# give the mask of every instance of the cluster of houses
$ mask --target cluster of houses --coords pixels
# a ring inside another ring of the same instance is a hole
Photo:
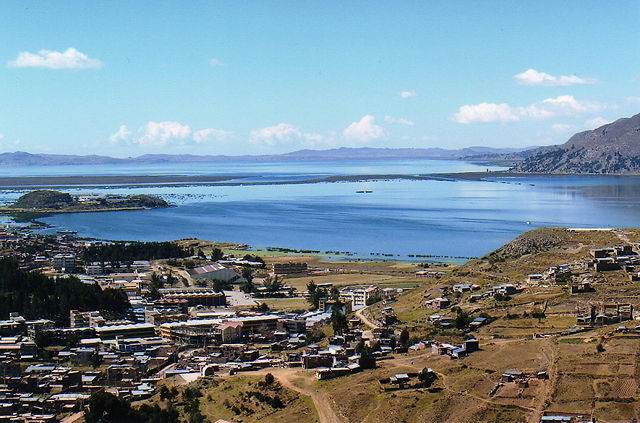
[[[594,291],[591,280],[592,272],[600,272],[624,270],[627,274],[630,281],[640,281],[640,257],[636,251],[637,245],[622,245],[604,248],[591,249],[589,258],[572,263],[549,267],[545,272],[529,274],[526,280],[527,284],[538,285],[542,284],[569,285],[572,293],[585,293]]]
[[[634,319],[634,308],[632,304],[624,303],[595,303],[593,302],[588,305],[588,311],[577,314],[577,326],[600,326],[618,323]]]

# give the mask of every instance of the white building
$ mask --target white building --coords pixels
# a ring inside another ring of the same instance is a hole
[[[339,297],[340,301],[352,301],[352,308],[358,308],[366,306],[374,303],[380,300],[381,296],[380,289],[376,286],[367,286],[367,287],[347,289],[340,292]]]
[[[230,282],[234,282],[243,280],[239,274],[233,270],[226,267],[219,263],[215,263],[208,265],[199,267],[193,269],[189,272],[192,277],[197,278],[202,278],[212,280],[222,280]]]

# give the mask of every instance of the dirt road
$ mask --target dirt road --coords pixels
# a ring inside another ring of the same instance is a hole
[[[250,373],[255,374],[263,374],[270,373],[285,387],[306,396],[308,396],[312,399],[319,417],[320,423],[343,423],[344,419],[340,418],[334,409],[331,401],[328,395],[309,387],[305,387],[298,385],[295,381],[300,378],[307,379],[311,384],[316,382],[312,375],[306,376],[300,376],[300,369],[286,368],[268,368]]]

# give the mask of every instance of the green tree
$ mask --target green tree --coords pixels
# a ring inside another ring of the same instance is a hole
[[[217,248],[213,248],[211,254],[211,260],[215,262],[219,261],[219,260],[223,259],[224,255],[223,251],[221,249]]]
[[[89,405],[84,417],[86,423],[132,423],[136,422],[136,417],[132,410],[129,402],[105,391],[93,393],[89,399]]]
[[[409,346],[410,335],[408,330],[407,329],[403,329],[401,332],[399,339],[400,344],[405,348]]]
[[[424,387],[429,387],[436,381],[438,377],[437,376],[434,372],[427,368],[423,368],[419,373],[418,376],[419,380],[423,383]]]
[[[346,330],[348,326],[348,322],[346,317],[343,311],[343,304],[337,300],[332,307],[332,311],[331,322],[332,328],[335,334],[342,334]]]
[[[243,278],[247,280],[247,282],[252,282],[253,278],[253,270],[250,268],[246,267],[244,267],[241,274]]]
[[[232,285],[228,282],[223,280],[218,279],[214,279],[212,282],[212,289],[216,292],[221,292],[225,290],[229,290],[231,286]]]

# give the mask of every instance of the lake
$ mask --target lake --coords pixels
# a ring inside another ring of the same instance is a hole
[[[471,257],[482,255],[502,245],[524,231],[542,226],[599,227],[640,226],[640,176],[590,176],[533,176],[510,178],[494,178],[488,181],[389,180],[303,184],[218,186],[203,185],[133,188],[118,186],[95,188],[68,188],[70,193],[113,193],[124,194],[145,193],[159,195],[177,206],[167,209],[57,215],[40,219],[53,227],[44,232],[66,229],[77,231],[80,236],[108,239],[139,240],[168,240],[187,237],[244,243],[257,247],[281,247],[310,250],[351,252],[362,258],[392,258],[398,260],[412,260],[412,255]],[[0,176],[107,175],[196,175],[243,176],[236,181],[289,181],[340,175],[400,174],[409,175],[442,172],[484,171],[488,167],[460,161],[406,160],[362,160],[313,162],[223,163],[25,167],[0,169]],[[6,189],[0,192],[0,201],[11,201],[26,191]]]

